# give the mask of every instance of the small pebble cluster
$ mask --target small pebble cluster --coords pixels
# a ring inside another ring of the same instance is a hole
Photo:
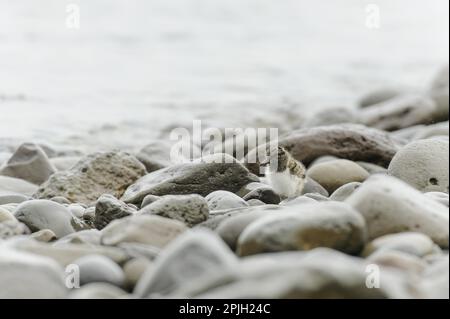
[[[399,298],[449,298],[449,136],[448,68],[444,68],[426,92],[412,93],[390,88],[375,91],[361,99],[357,109],[339,108],[319,112],[293,130],[281,136],[277,142],[307,167],[306,181],[302,196],[284,198],[275,192],[259,172],[258,163],[249,163],[246,159],[264,145],[244,151],[244,158],[230,158],[235,154],[220,154],[228,159],[226,163],[197,160],[187,163],[173,163],[169,156],[171,144],[163,141],[151,141],[135,153],[116,150],[102,151],[86,154],[66,145],[61,147],[29,142],[15,145],[0,139],[0,298]]]

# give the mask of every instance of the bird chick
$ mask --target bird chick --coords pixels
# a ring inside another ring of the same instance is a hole
[[[275,192],[284,198],[290,198],[300,196],[304,187],[306,176],[306,170],[304,165],[298,161],[287,151],[282,147],[279,146],[271,152],[267,160],[260,165],[265,165],[265,175],[269,184],[271,185]]]

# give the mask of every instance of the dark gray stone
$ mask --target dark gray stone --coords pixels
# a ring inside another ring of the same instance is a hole
[[[388,133],[376,129],[354,124],[326,126],[294,131],[286,135],[279,138],[278,144],[283,147],[288,151],[298,160],[307,166],[318,157],[326,155],[330,155],[354,161],[364,161],[374,163],[383,167],[387,167],[400,146]],[[263,154],[268,145],[262,145],[259,150],[255,149],[249,152],[246,158],[246,165],[250,171],[258,174],[260,170],[260,163],[266,159],[266,155],[256,156],[258,151]]]
[[[101,229],[105,227],[113,220],[121,218],[132,215],[136,212],[136,209],[108,194],[103,194],[97,201],[95,208],[95,215],[94,224],[97,229]]]
[[[168,195],[198,194],[202,196],[206,196],[210,193],[217,190],[226,190],[235,193],[243,186],[259,179],[248,171],[243,165],[235,161],[231,162],[196,162],[179,164],[160,170],[151,173],[141,178],[134,184],[128,188],[121,199],[128,203],[140,203],[145,196],[150,194],[159,196]]]

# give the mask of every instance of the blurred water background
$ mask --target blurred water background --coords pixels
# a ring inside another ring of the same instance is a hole
[[[217,125],[250,125],[255,123],[283,125],[283,120],[275,117],[291,112],[301,115],[332,106],[352,106],[360,95],[375,88],[389,86],[425,87],[438,69],[449,61],[448,0],[321,0],[129,0],[125,1],[93,0],[66,1],[60,0],[0,0],[0,137],[38,140],[107,143],[112,140],[118,145],[159,134],[160,128],[189,122],[193,118],[203,119]],[[377,4],[380,10],[380,29],[366,27],[367,4]],[[68,4],[77,4],[80,10],[80,29],[71,29],[66,26]]]

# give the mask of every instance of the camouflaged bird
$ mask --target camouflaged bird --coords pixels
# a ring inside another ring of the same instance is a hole
[[[265,173],[268,182],[279,195],[285,198],[290,198],[300,196],[304,187],[306,176],[306,168],[302,163],[298,161],[286,150],[282,147],[279,146],[271,152],[267,160],[261,165],[266,166]]]

